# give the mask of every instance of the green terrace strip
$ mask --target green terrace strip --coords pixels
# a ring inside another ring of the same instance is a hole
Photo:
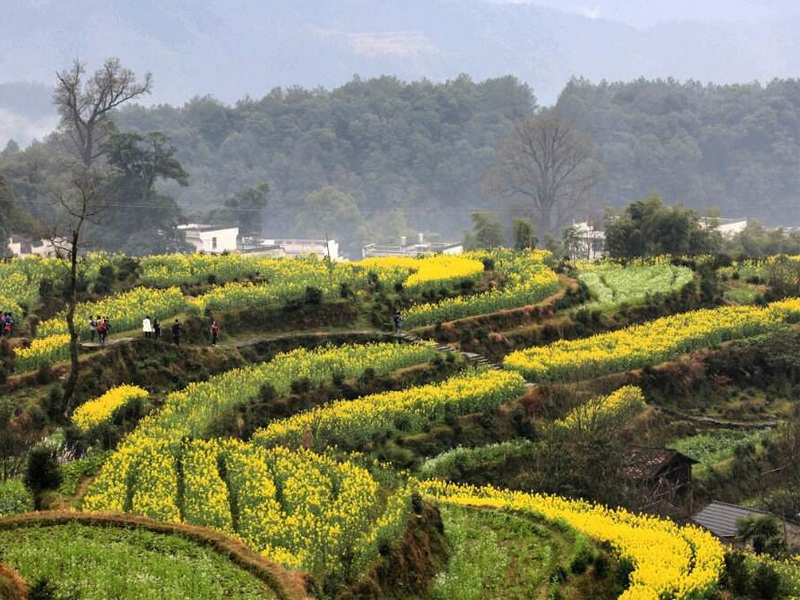
[[[685,353],[722,343],[726,341],[744,338],[774,330],[789,322],[796,322],[800,314],[800,299],[795,298],[773,303],[766,307],[731,306],[693,311],[657,319],[653,321],[621,330],[572,341],[559,341],[544,347],[536,347],[511,353],[504,360],[504,366],[522,373],[529,381],[542,382],[585,379],[646,366],[673,359]]]
[[[468,296],[448,298],[436,303],[420,304],[410,308],[403,313],[405,324],[409,327],[414,327],[515,308],[539,302],[559,289],[558,275],[544,263],[551,259],[551,253],[545,250],[517,251],[498,249],[488,252],[478,252],[469,254],[468,256],[494,261],[495,269],[506,278],[501,288]]]
[[[276,564],[256,554],[240,541],[223,533],[188,525],[168,524],[141,517],[50,511],[0,519],[0,545],[3,549],[5,559],[30,582],[45,578],[55,585],[57,598],[68,597],[70,592],[78,592],[78,597],[88,600],[138,600],[143,598],[216,600],[223,597],[249,599],[308,600],[307,583],[301,574],[289,573]]]
[[[489,410],[524,395],[524,381],[518,374],[498,371],[473,371],[450,378],[445,382],[367,396],[351,401],[337,401],[328,406],[316,408],[273,423],[253,435],[253,442],[269,447],[283,445],[294,447],[307,445],[320,450],[332,444],[338,444],[348,448],[355,448],[385,435],[394,430],[412,433],[421,431],[431,423],[443,421],[449,416],[456,416]]]
[[[527,439],[517,439],[509,441],[475,447],[458,447],[442,453],[423,462],[419,469],[419,478],[424,479],[438,478],[443,479],[450,479],[458,475],[459,471],[472,471],[478,469],[483,465],[490,464],[512,458],[520,458],[530,454],[535,446],[534,442]]]
[[[578,279],[589,288],[591,296],[596,301],[586,306],[590,308],[598,307],[603,308],[617,306],[623,303],[642,303],[648,296],[678,292],[687,284],[693,280],[693,273],[690,268],[664,264],[622,266],[611,263],[587,264],[578,275]]]

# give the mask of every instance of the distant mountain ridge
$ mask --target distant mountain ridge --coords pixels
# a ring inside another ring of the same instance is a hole
[[[276,0],[266,4],[259,0],[83,0],[80,12],[57,0],[22,0],[5,9],[0,29],[0,82],[31,80],[51,83],[53,73],[78,55],[94,66],[107,55],[117,55],[135,71],[153,71],[156,79],[156,102],[180,103],[194,95],[210,94],[231,103],[246,95],[260,97],[276,86],[334,87],[347,81],[356,73],[366,77],[389,73],[405,79],[430,78],[440,80],[466,72],[476,79],[511,74],[530,84],[542,102],[551,104],[571,75],[583,76],[593,80],[629,80],[640,76],[689,78],[720,83],[742,82],[800,75],[795,59],[800,55],[800,18],[750,24],[716,24],[694,23],[665,24],[643,30],[624,24],[527,4],[497,4],[471,0]]]

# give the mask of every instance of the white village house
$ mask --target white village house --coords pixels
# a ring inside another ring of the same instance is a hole
[[[591,224],[587,222],[577,222],[571,226],[575,234],[572,239],[567,250],[571,259],[582,259],[592,260],[605,257],[605,232],[597,229]]]
[[[327,240],[323,239],[278,238],[262,239],[262,243],[267,246],[271,246],[280,247],[286,257],[295,257],[305,255],[315,255],[320,258],[330,257],[330,259],[336,261],[340,260],[338,242],[334,239]]]
[[[56,255],[56,248],[52,241],[43,239],[39,240],[33,240],[23,237],[12,235],[9,239],[7,248],[15,257],[22,258],[30,256],[36,256],[44,258],[52,257]],[[66,240],[55,240],[60,244],[66,246]]]
[[[385,245],[369,244],[362,248],[362,258],[389,257],[417,257],[422,255],[433,254],[458,255],[463,254],[464,249],[462,242],[444,243],[425,242],[423,233],[419,233],[418,238],[416,243],[408,244],[406,236],[402,236],[399,245]]]
[[[224,227],[194,224],[188,224],[186,225],[179,225],[178,229],[184,231],[186,238],[186,242],[194,247],[196,252],[216,253],[233,252],[237,250],[238,244],[239,227]]]
[[[719,233],[725,239],[730,240],[745,230],[748,224],[748,220],[702,217],[700,221],[701,227],[705,229],[711,229]]]

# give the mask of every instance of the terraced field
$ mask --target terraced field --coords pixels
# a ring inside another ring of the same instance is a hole
[[[81,396],[68,424],[59,405],[64,386],[49,370],[65,354],[65,314],[54,310],[27,347],[19,345],[6,357],[19,371],[40,370],[0,383],[9,396],[0,406],[9,433],[40,422],[38,455],[53,462],[61,480],[22,490],[20,470],[0,490],[14,490],[0,501],[5,513],[29,510],[31,500],[50,508],[73,507],[79,517],[113,513],[116,519],[152,519],[149,526],[99,527],[90,522],[32,523],[17,527],[0,518],[1,558],[31,583],[55,586],[57,597],[75,592],[82,598],[357,598],[366,589],[372,597],[451,599],[582,598],[637,600],[710,598],[729,582],[730,554],[709,532],[628,506],[644,506],[617,471],[604,473],[608,483],[631,495],[606,507],[571,478],[551,495],[527,493],[530,474],[547,443],[577,459],[596,452],[617,459],[631,438],[673,447],[699,460],[698,480],[721,462],[731,462],[730,473],[765,472],[782,458],[782,439],[771,431],[746,434],[698,432],[695,423],[654,407],[647,395],[683,392],[684,381],[711,372],[708,394],[734,385],[728,374],[741,368],[750,341],[784,334],[786,355],[758,354],[759,377],[775,379],[788,403],[800,382],[790,351],[800,312],[800,299],[788,298],[756,306],[740,297],[726,305],[721,292],[708,307],[692,282],[704,275],[662,260],[625,266],[604,262],[565,272],[546,251],[495,250],[455,257],[373,260],[360,264],[330,265],[320,261],[265,261],[237,257],[150,257],[139,262],[134,285],[81,304],[78,315],[108,314],[120,329],[137,327],[142,310],[206,327],[208,319],[247,314],[260,338],[208,347],[201,333],[179,348],[157,339],[100,351],[83,364]],[[402,313],[406,326],[460,327],[460,319],[519,309],[555,342],[516,349],[496,330],[457,333],[449,345],[421,343],[413,336],[395,336],[393,343],[328,344],[324,327],[299,327],[295,350],[280,347],[295,335],[275,336],[274,322],[299,320],[325,306],[357,315],[343,330],[362,335],[362,319]],[[38,285],[52,274],[53,264],[29,262],[3,266],[8,279],[0,290],[18,305],[37,306]],[[663,316],[628,327],[616,318],[630,306],[677,295],[702,306],[670,311],[668,302],[657,307]],[[766,568],[778,574],[782,593],[791,598],[795,564],[751,558],[750,580]],[[492,340],[505,356],[502,366],[461,350],[473,339]],[[120,258],[91,256],[84,264],[92,282],[121,268]],[[499,474],[510,488],[467,484],[477,471]],[[155,373],[181,382],[152,386],[141,373]],[[593,336],[574,308],[591,308]],[[671,379],[660,373],[681,360],[685,372]],[[733,340],[746,348],[734,358],[726,353]],[[587,302],[574,277],[587,285],[593,298]],[[568,325],[579,339],[560,339]],[[713,483],[728,494],[723,473]],[[521,478],[497,471],[520,467]],[[447,553],[435,548],[439,537],[446,539]],[[173,351],[166,360],[155,352],[167,347]],[[226,559],[226,543],[237,549]],[[709,364],[692,362],[701,353]]]

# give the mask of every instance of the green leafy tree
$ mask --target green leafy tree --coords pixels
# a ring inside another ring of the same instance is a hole
[[[724,245],[726,252],[734,256],[740,256],[751,258],[771,256],[779,254],[794,255],[800,254],[800,231],[788,231],[782,228],[773,229],[765,227],[761,221],[754,219],[749,221],[745,229]]]
[[[133,255],[174,251],[183,249],[182,239],[176,227],[181,217],[181,212],[173,199],[157,191],[156,183],[160,181],[171,181],[183,186],[188,186],[188,175],[176,157],[176,149],[171,143],[168,137],[158,132],[143,135],[134,133],[113,133],[105,145],[108,163],[111,169],[105,192],[108,197],[113,199],[99,227],[94,228],[94,233],[104,248]]]
[[[467,232],[465,236],[465,245],[472,250],[478,248],[483,249],[503,246],[506,240],[504,228],[496,214],[488,211],[480,211],[472,214],[473,228],[473,232]]]
[[[225,206],[234,214],[241,236],[257,236],[262,234],[262,215],[267,206],[269,186],[266,182],[254,186],[250,186],[238,192],[232,197],[225,201]]]
[[[595,158],[595,147],[588,135],[575,126],[571,119],[563,117],[556,109],[545,109],[515,124],[514,131],[497,152],[497,161],[489,176],[488,188],[502,198],[520,200],[535,211],[541,234],[559,230],[580,211],[586,209],[591,198],[591,193],[600,180],[602,170]]]
[[[61,473],[59,468],[55,449],[45,444],[40,444],[31,449],[28,454],[23,481],[26,487],[30,490],[34,497],[35,510],[41,510],[41,492],[48,490],[56,489],[61,483]]]
[[[334,186],[326,186],[308,195],[297,216],[295,230],[296,234],[301,237],[316,238],[323,239],[327,236],[338,241],[341,247],[352,254],[359,254],[362,246],[370,234],[368,226],[352,196]]]
[[[619,216],[612,213],[606,213],[606,249],[611,256],[625,258],[666,254],[679,255],[693,255],[715,252],[721,243],[718,234],[702,227],[699,215],[694,211],[678,206],[665,206],[657,192],[653,192],[649,198],[629,204]]]
[[[781,525],[776,517],[769,515],[752,515],[737,521],[737,540],[743,543],[752,544],[753,549],[757,554],[766,553],[777,556],[785,552],[785,542]]]
[[[538,245],[538,240],[535,234],[535,229],[533,224],[530,219],[520,218],[515,218],[513,221],[513,225],[514,247],[518,250],[534,248]]]

